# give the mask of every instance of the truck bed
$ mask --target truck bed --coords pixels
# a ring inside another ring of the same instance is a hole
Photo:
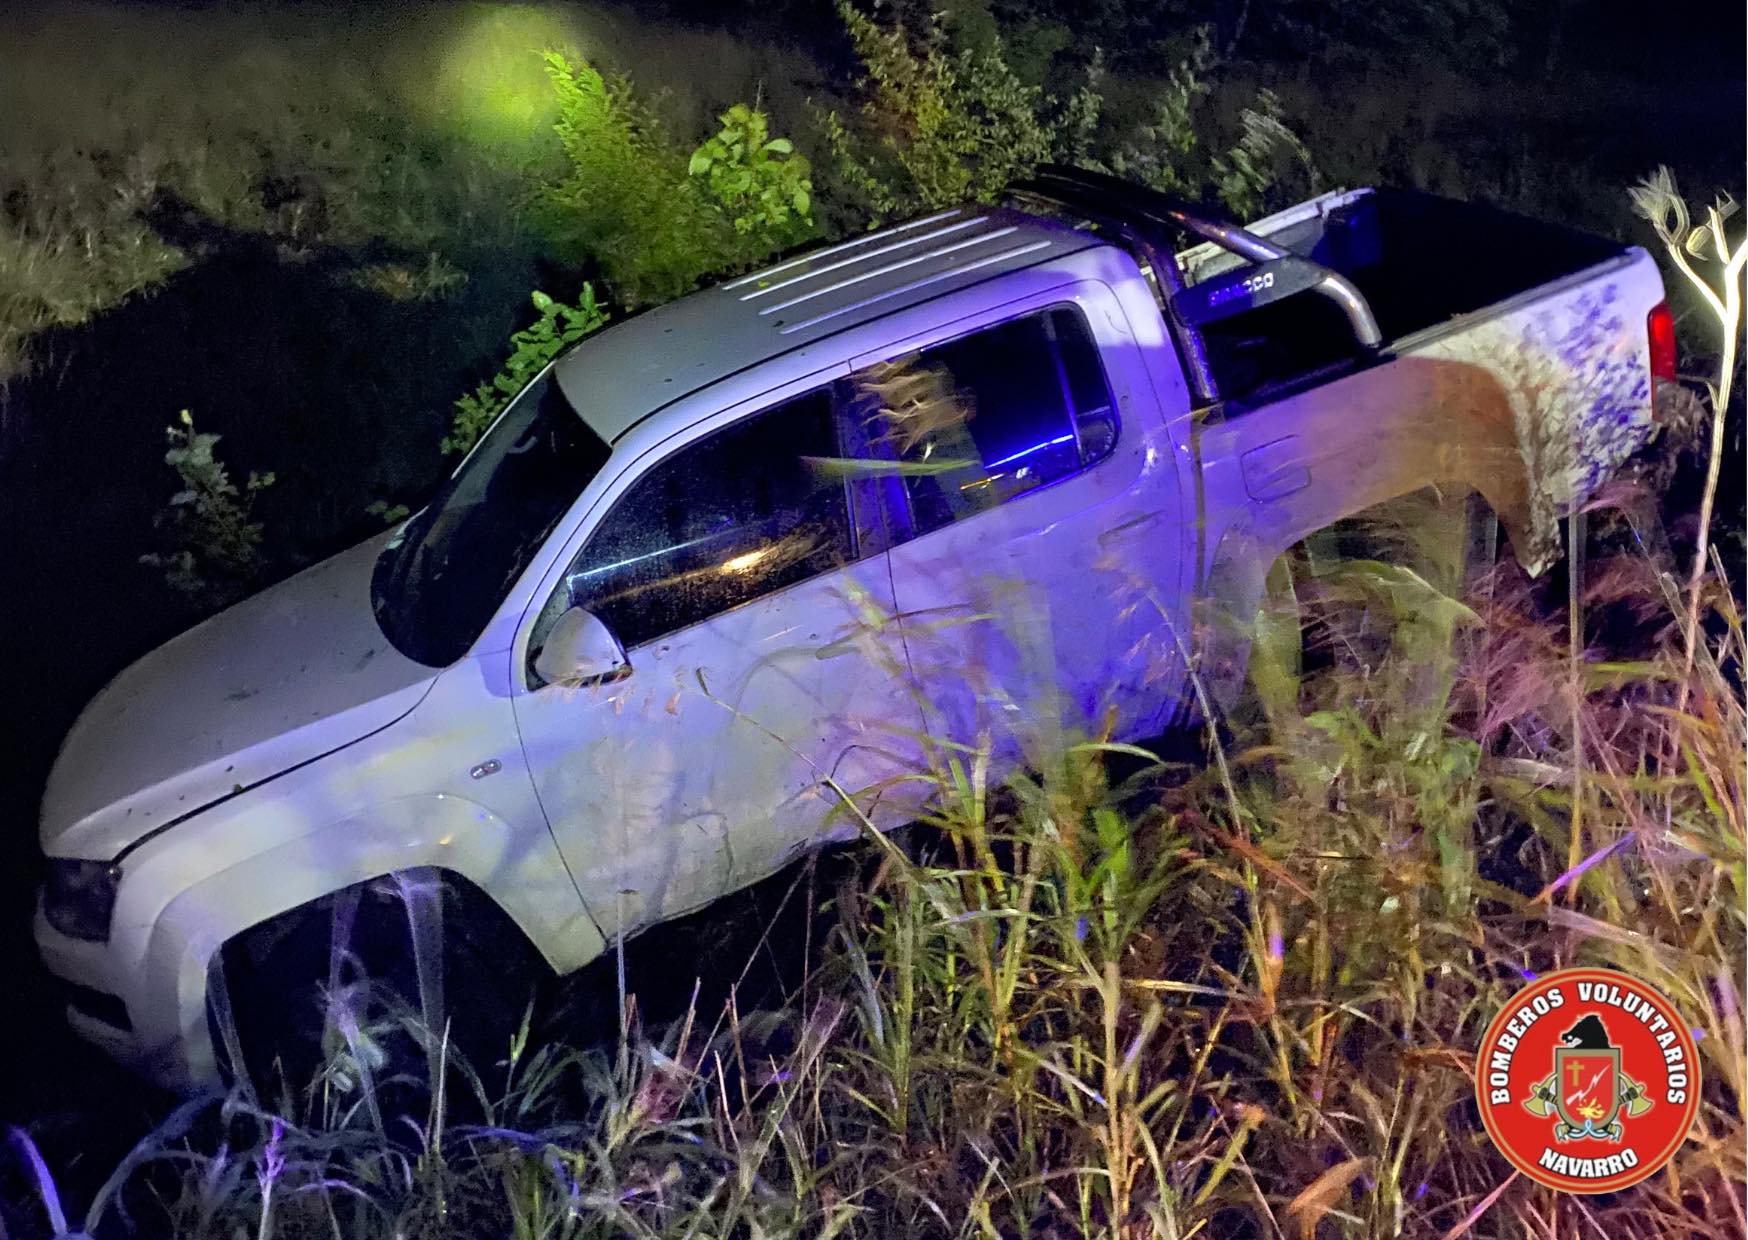
[[[1488,207],[1404,190],[1362,190],[1327,195],[1251,225],[1248,230],[1348,277],[1367,300],[1387,342],[1383,354],[1424,344],[1428,334],[1629,253],[1627,246]],[[1262,402],[1365,361],[1348,322],[1334,304],[1319,298],[1295,297],[1204,328],[1203,335],[1216,378],[1228,400]],[[1178,257],[1187,283],[1194,283],[1242,265],[1244,261],[1214,246],[1202,244]]]

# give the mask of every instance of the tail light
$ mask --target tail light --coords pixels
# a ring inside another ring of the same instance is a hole
[[[1672,314],[1666,302],[1659,302],[1647,315],[1647,331],[1649,346],[1650,371],[1653,379],[1674,382],[1677,377],[1677,354],[1674,323]]]

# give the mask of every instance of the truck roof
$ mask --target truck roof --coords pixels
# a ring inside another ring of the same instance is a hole
[[[1007,208],[966,207],[943,211],[807,253],[641,313],[584,340],[556,364],[554,375],[571,404],[602,439],[613,443],[631,427],[666,406],[727,377],[834,334],[904,310],[941,295],[1100,244],[1099,238],[1048,218]]]

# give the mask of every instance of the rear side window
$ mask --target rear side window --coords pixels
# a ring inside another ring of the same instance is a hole
[[[629,649],[853,560],[854,550],[844,475],[829,464],[839,454],[830,390],[820,390],[761,413],[687,446],[656,465],[632,484],[585,546],[567,577],[568,604],[587,607],[599,615]]]
[[[961,520],[1089,466],[1110,453],[1118,436],[1115,404],[1088,326],[1078,308],[1060,305],[860,372],[851,380],[856,411],[873,443],[900,462],[916,535]]]

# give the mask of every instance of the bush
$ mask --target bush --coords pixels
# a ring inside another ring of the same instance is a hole
[[[741,103],[722,115],[720,132],[690,153],[678,143],[622,77],[610,80],[584,61],[550,50],[545,57],[560,112],[555,127],[567,162],[561,177],[541,191],[547,232],[574,261],[597,263],[609,288],[620,301],[633,306],[671,299],[693,288],[704,275],[736,270],[811,232],[812,193],[807,161],[796,155],[789,140],[770,137],[766,114]]]
[[[536,290],[531,297],[539,316],[533,324],[511,335],[512,353],[497,374],[457,401],[450,429],[442,444],[444,452],[466,452],[477,442],[504,408],[557,356],[586,335],[605,325],[609,316],[597,301],[592,285],[585,284],[576,305],[568,305]]]
[[[808,236],[813,231],[810,162],[796,154],[790,139],[771,137],[766,114],[743,103],[734,105],[719,117],[721,129],[693,153],[688,164],[689,176],[700,179],[706,195],[730,225],[753,261]]]
[[[214,452],[221,436],[196,431],[191,412],[182,410],[178,425],[166,429],[170,446],[163,459],[179,476],[183,488],[172,496],[157,525],[172,550],[142,556],[143,562],[161,568],[170,587],[215,605],[227,602],[246,592],[263,567],[261,548],[263,527],[250,516],[255,496],[275,482],[274,474],[251,472],[241,490],[231,481],[228,470]]]
[[[560,111],[555,126],[567,163],[561,178],[541,190],[545,230],[575,262],[594,261],[617,298],[630,305],[666,300],[687,291],[725,248],[727,224],[705,202],[688,177],[685,155],[651,111],[638,102],[625,78],[609,80],[587,63],[550,50],[545,59]]]
[[[999,33],[973,45],[938,16],[916,35],[897,22],[883,24],[840,0],[839,11],[860,64],[857,108],[847,116],[823,110],[817,115],[833,173],[838,216],[853,219],[859,213],[877,220],[974,201],[990,201],[1044,162],[1067,162],[1115,172],[1167,193],[1194,199],[1217,196],[1238,216],[1253,216],[1279,188],[1315,190],[1319,177],[1306,148],[1284,122],[1279,99],[1264,89],[1239,109],[1239,132],[1221,149],[1212,98],[1214,60],[1206,32],[1197,32],[1167,75],[1148,122],[1114,133],[1106,117],[1101,59],[1095,56],[1076,89],[1056,96],[1028,83],[1011,67]]]
[[[1047,116],[1042,90],[1021,81],[1005,61],[999,36],[982,49],[953,44],[942,16],[933,17],[916,38],[900,23],[884,25],[841,0],[837,7],[861,67],[857,85],[863,99],[849,121],[829,110],[819,115],[826,145],[832,156],[840,195],[875,220],[972,201],[987,201],[1053,155],[1059,135]]]
[[[594,262],[619,300],[631,306],[680,296],[707,274],[738,271],[813,233],[812,190],[808,163],[786,138],[772,137],[766,114],[739,103],[720,116],[720,131],[687,155],[623,79],[609,80],[585,62],[551,50],[544,55],[558,105],[557,131],[567,162],[563,173],[540,191],[547,234],[576,262]],[[584,336],[605,325],[608,315],[587,283],[577,306],[567,306],[536,290],[532,297],[541,317],[511,337],[512,354],[497,374],[459,400],[442,448],[448,453],[469,450],[497,415],[546,364]]]

